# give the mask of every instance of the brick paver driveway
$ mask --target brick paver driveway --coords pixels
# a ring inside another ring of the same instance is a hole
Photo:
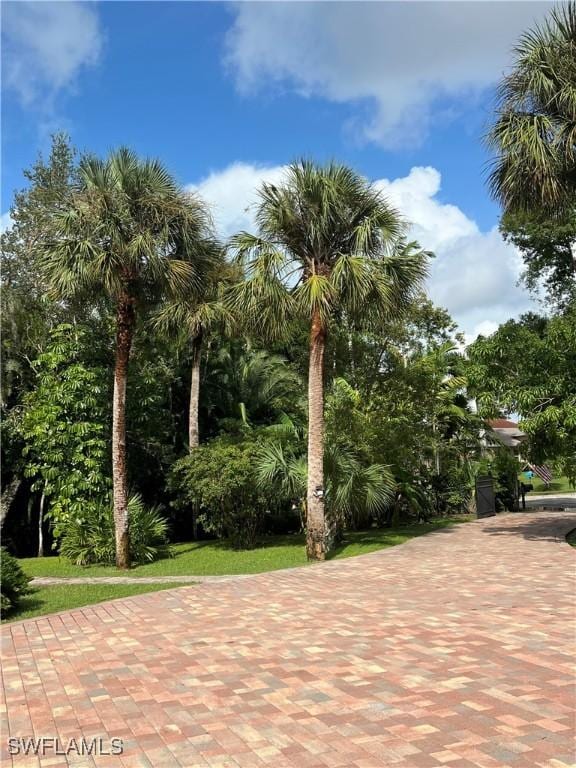
[[[124,739],[124,755],[64,759],[49,752],[42,758],[13,758],[16,765],[135,767],[192,766],[293,766],[299,768],[397,766],[524,767],[573,765],[573,672],[575,551],[561,539],[576,523],[575,513],[505,515],[440,531],[395,548],[354,559],[130,598],[4,628],[4,673],[9,731],[12,736],[58,736],[65,749],[69,738],[116,737]]]

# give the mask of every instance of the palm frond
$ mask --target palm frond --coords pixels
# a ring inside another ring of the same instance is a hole
[[[492,193],[508,211],[534,209],[560,214],[566,207],[573,206],[576,181],[576,4],[572,1],[552,9],[545,23],[523,34],[514,51],[515,61],[513,70],[502,82],[499,89],[496,121],[486,137],[487,142],[494,154],[489,180]]]
[[[205,207],[198,198],[192,197],[180,189],[167,170],[156,160],[141,160],[129,149],[121,148],[104,160],[87,155],[80,163],[78,183],[67,211],[54,216],[49,239],[43,245],[43,269],[53,289],[57,294],[69,296],[83,290],[103,291],[113,297],[126,293],[145,302],[201,289],[204,274],[221,260],[221,249],[212,235],[210,218]]]

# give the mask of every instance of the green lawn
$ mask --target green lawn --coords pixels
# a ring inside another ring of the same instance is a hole
[[[223,541],[193,542],[173,545],[174,557],[131,568],[130,575],[139,576],[212,575],[257,573],[302,565],[306,564],[303,535],[269,536],[254,550],[233,550]],[[400,544],[411,538],[469,520],[469,515],[455,518],[446,518],[423,524],[415,524],[394,529],[374,529],[367,531],[346,533],[344,542],[330,556],[334,558],[343,558],[371,552],[382,548]],[[82,576],[102,576],[119,575],[119,571],[113,566],[76,566],[60,557],[19,559],[24,571],[31,576],[50,576],[59,577]]]
[[[97,603],[108,600],[171,588],[186,586],[180,583],[164,583],[160,584],[126,584],[112,585],[108,584],[64,585],[41,587],[33,588],[32,592],[23,599],[17,609],[2,618],[2,623],[29,618]]]
[[[526,496],[529,498],[531,493],[540,495],[543,494],[554,494],[570,492],[576,492],[576,488],[570,484],[567,477],[562,476],[554,478],[551,482],[548,489],[541,479],[536,476],[530,481],[535,489]],[[525,475],[521,475],[520,480],[524,482],[528,482]]]

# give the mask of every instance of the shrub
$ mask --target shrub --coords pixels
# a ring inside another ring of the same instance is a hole
[[[198,519],[205,531],[222,538],[229,537],[233,546],[237,548],[253,548],[262,529],[265,514],[268,507],[266,496],[257,486],[254,468],[258,451],[258,443],[248,440],[234,443],[223,439],[216,439],[207,444],[195,449],[193,453],[175,463],[170,480],[170,486],[176,497],[176,506],[187,505],[199,511]]]
[[[1,593],[0,606],[2,614],[9,612],[17,606],[21,598],[30,592],[29,586],[30,578],[23,572],[21,567],[16,558],[11,555],[5,548],[2,548],[0,554],[0,567]]]
[[[115,563],[115,539],[113,513],[109,504],[97,503],[85,506],[83,516],[68,521],[60,546],[60,554],[78,565],[111,564]],[[157,507],[146,507],[139,495],[130,497],[128,508],[130,531],[130,558],[133,563],[149,562],[170,554],[167,538],[168,525]]]

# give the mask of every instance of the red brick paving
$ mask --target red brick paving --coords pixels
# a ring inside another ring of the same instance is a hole
[[[574,680],[573,657],[576,622],[574,600],[576,553],[562,539],[576,524],[576,513],[504,515],[450,528],[371,555],[309,567],[137,596],[3,627],[3,675],[6,697],[3,748],[7,757],[7,736],[58,736],[65,745],[70,738],[123,738],[123,756],[62,757],[48,751],[43,758],[14,756],[12,765],[41,767],[156,768],[180,767],[369,768],[392,765],[401,768],[564,768],[574,765]]]

